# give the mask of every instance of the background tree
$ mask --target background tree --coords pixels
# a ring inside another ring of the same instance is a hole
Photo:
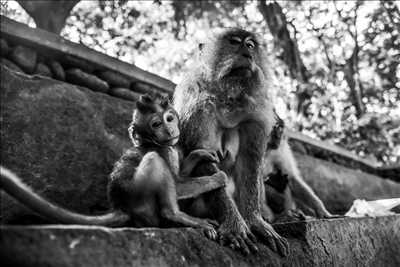
[[[398,2],[390,1],[236,1],[185,1],[176,0],[172,1],[81,1],[72,10],[61,33],[63,37],[83,44],[178,82],[181,75],[191,63],[196,62],[195,52],[198,42],[205,38],[214,28],[236,26],[243,27],[259,34],[267,41],[267,47],[276,77],[276,104],[278,111],[291,127],[315,138],[330,141],[355,152],[362,156],[375,158],[382,162],[400,162],[400,73],[399,69],[400,55],[400,16]],[[1,13],[26,22],[26,16],[13,1],[5,1],[10,4]]]
[[[18,2],[21,6],[34,20],[37,26],[38,27],[46,30],[52,32],[59,34],[64,26],[65,26],[65,22],[70,13],[72,9],[80,0],[70,0],[48,1],[33,1],[19,0]]]

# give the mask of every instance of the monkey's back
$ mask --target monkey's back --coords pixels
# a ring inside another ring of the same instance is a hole
[[[120,208],[126,206],[127,196],[128,193],[126,189],[129,188],[129,184],[135,173],[145,153],[139,148],[135,147],[130,147],[132,148],[127,149],[118,161],[114,165],[112,173],[110,175],[110,180],[108,186],[108,192],[109,200],[111,201],[114,208]]]
[[[210,130],[208,124],[216,121],[215,106],[215,97],[209,93],[209,87],[213,86],[206,82],[199,69],[194,69],[188,73],[182,82],[176,87],[173,101],[175,110],[179,114],[181,134],[179,141],[179,147],[182,148],[184,155],[186,155],[191,151],[200,147],[198,142],[205,136],[210,134]]]

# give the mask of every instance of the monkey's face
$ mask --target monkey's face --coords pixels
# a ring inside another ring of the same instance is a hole
[[[159,112],[151,114],[148,121],[148,126],[152,134],[153,138],[158,144],[171,146],[175,145],[178,141],[180,135],[179,126],[179,122],[177,114],[173,109],[169,109],[164,112]]]
[[[264,75],[263,71],[264,57],[259,39],[252,33],[239,29],[229,29],[216,36],[214,41],[203,45],[202,52],[203,63],[207,66],[210,73],[211,80],[220,84],[219,89],[230,98],[237,98],[244,93],[250,93],[249,90],[256,89],[263,83]]]
[[[167,99],[154,99],[147,95],[143,95],[136,104],[136,108],[133,114],[132,122],[128,130],[132,141],[136,145],[141,145],[145,144],[149,145],[172,146],[177,143],[180,135],[178,114],[172,107]]]

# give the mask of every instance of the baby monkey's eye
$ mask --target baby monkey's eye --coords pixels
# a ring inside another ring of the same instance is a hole
[[[241,43],[242,41],[242,39],[240,37],[236,36],[232,36],[229,40],[230,44],[235,45],[237,45]]]
[[[250,39],[248,40],[246,40],[246,46],[250,49],[254,49],[256,45],[254,40]]]
[[[151,123],[151,127],[154,128],[159,128],[162,124],[162,122],[160,121],[155,121]]]
[[[172,122],[174,120],[174,116],[172,115],[168,115],[166,118],[167,122]]]
[[[170,110],[171,111],[167,111],[164,115],[164,121],[169,122],[170,122],[174,121],[176,117],[174,113]]]

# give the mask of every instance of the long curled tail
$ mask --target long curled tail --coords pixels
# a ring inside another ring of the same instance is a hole
[[[70,211],[54,204],[46,200],[31,190],[27,185],[23,184],[20,178],[15,174],[6,168],[0,165],[0,188],[23,204],[31,209],[43,217],[57,223],[70,224],[95,225],[108,226],[121,226],[125,224],[129,221],[129,216],[121,211],[115,211],[107,213],[103,215],[85,215]]]

